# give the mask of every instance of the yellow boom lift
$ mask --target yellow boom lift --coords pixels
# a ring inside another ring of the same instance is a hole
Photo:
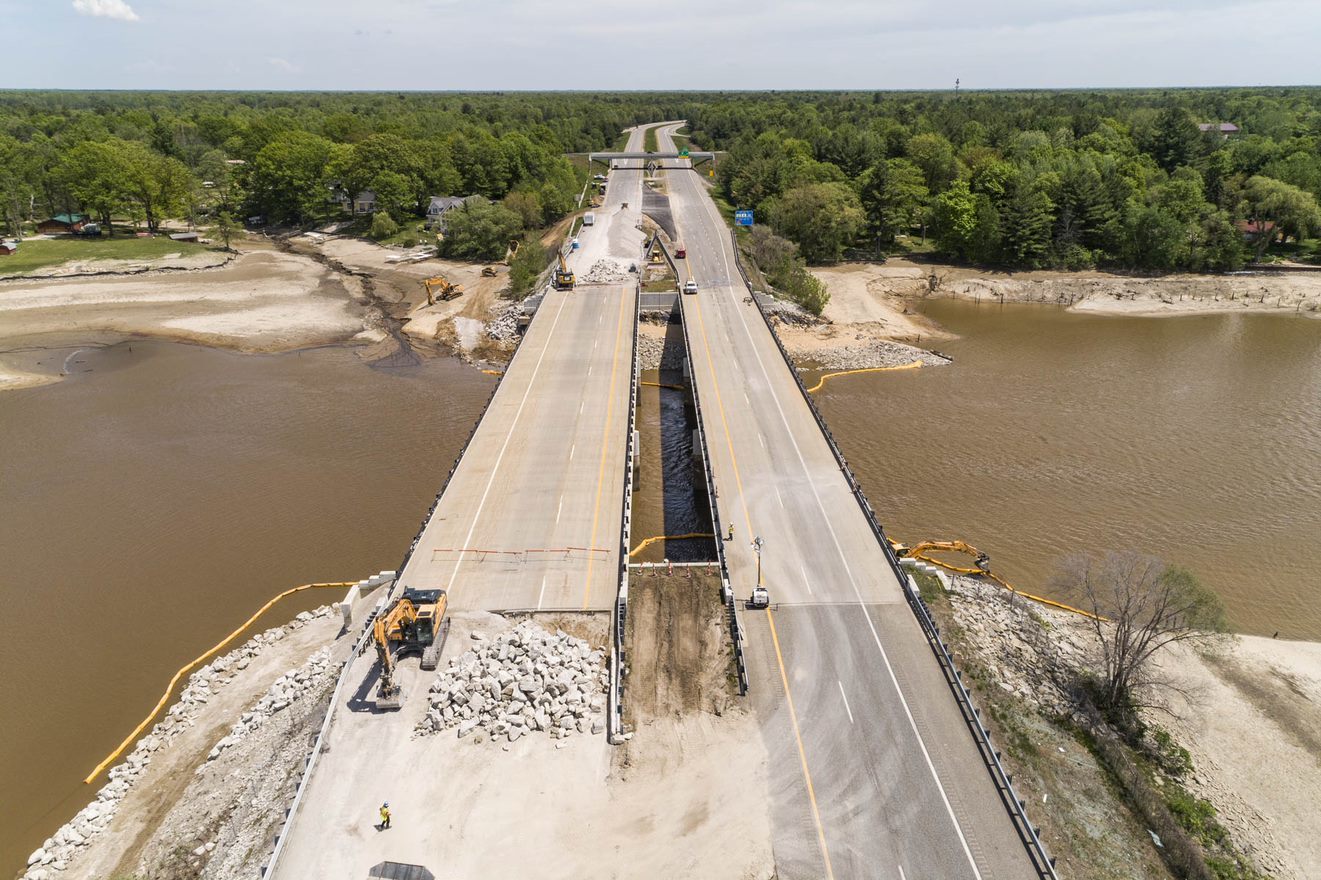
[[[426,291],[428,305],[434,305],[437,299],[448,300],[456,297],[462,294],[464,290],[463,286],[454,284],[444,277],[438,275],[423,281]]]
[[[449,621],[446,617],[447,593],[443,590],[422,590],[406,588],[401,596],[373,622],[374,642],[381,668],[379,693],[376,704],[379,709],[397,710],[402,705],[402,689],[397,679],[398,658],[410,653],[421,653],[421,669],[430,671],[436,668],[449,628]]]
[[[572,290],[576,282],[575,275],[568,267],[562,252],[558,253],[558,266],[555,271],[554,276],[554,287],[558,290]]]

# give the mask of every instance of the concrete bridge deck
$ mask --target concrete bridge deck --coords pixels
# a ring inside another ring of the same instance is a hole
[[[700,292],[681,297],[693,377],[699,396],[723,525],[734,524],[734,539],[725,543],[733,590],[745,599],[755,584],[757,561],[750,539],[762,537],[762,576],[776,605],[773,611],[745,613],[751,699],[761,721],[770,767],[771,815],[778,878],[1028,878],[1036,875],[888,561],[739,274],[728,231],[698,176],[681,174],[668,176],[671,203]],[[661,147],[671,145],[670,127],[658,131]]]

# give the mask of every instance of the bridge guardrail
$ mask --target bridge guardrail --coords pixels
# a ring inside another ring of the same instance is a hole
[[[786,349],[774,329],[769,316],[752,287],[742,261],[735,230],[729,230],[738,268],[748,292],[798,387],[819,429],[825,438],[890,567],[903,589],[906,600],[918,621],[955,699],[1003,803],[1037,873],[1042,880],[1058,880],[1054,865],[1040,839],[1039,832],[1026,815],[1025,803],[1018,795],[1000,759],[1000,753],[993,747],[989,730],[985,727],[950,653],[928,609],[902,567],[871,506]]]
[[[622,714],[626,657],[624,645],[629,583],[629,558],[631,538],[631,511],[634,465],[636,453],[636,415],[639,374],[638,351],[638,325],[640,320],[641,286],[640,280],[635,287],[635,310],[632,333],[632,350],[628,420],[627,451],[625,464],[623,510],[619,548],[618,592],[615,605],[608,702],[608,740],[613,743],[619,742],[624,732]]]
[[[290,807],[286,810],[284,823],[278,829],[271,855],[260,871],[263,878],[273,875],[311,779],[319,756],[323,750],[329,733],[342,690],[348,678],[355,658],[364,653],[371,634],[372,614],[363,622],[363,630],[343,665],[330,698],[326,715],[311,746]],[[395,570],[395,576],[386,587],[385,600],[393,596],[405,569],[435,511],[448,488],[458,467],[489,410],[490,405],[503,381],[505,373],[501,373],[483,407],[424,517],[400,564]],[[519,335],[510,363],[521,347],[523,336]]]
[[[712,526],[722,586],[722,597],[727,609],[740,695],[746,695],[749,689],[749,681],[744,650],[744,635],[738,612],[737,604],[730,581],[722,537],[723,533],[709,451],[703,421],[702,409],[691,357],[692,346],[682,292],[679,297],[681,326],[683,330],[686,351],[690,353],[687,361],[696,419],[699,449],[702,459],[712,521]]]

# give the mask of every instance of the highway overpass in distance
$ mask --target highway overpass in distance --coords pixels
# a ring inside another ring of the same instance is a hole
[[[971,880],[1038,876],[890,564],[739,273],[730,234],[698,174],[666,174],[672,214],[687,250],[686,268],[701,290],[682,298],[692,377],[700,400],[722,525],[733,524],[735,538],[725,543],[731,583],[742,599],[755,584],[757,561],[751,538],[760,537],[763,578],[774,604],[771,611],[743,613],[752,704],[759,717],[769,758],[772,835],[778,877]],[[657,130],[661,149],[673,149],[674,124]]]

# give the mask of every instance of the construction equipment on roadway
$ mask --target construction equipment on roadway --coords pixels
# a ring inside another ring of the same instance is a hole
[[[753,590],[747,606],[750,609],[764,609],[769,607],[770,602],[768,590],[762,585],[758,585]]]
[[[424,280],[424,286],[426,290],[428,305],[434,305],[438,296],[439,300],[448,300],[463,294],[463,286],[454,284],[443,276],[438,275]]]
[[[901,558],[907,557],[920,558],[926,554],[933,552],[956,552],[965,554],[973,557],[976,569],[982,573],[990,574],[990,561],[989,556],[961,540],[949,541],[925,541],[909,547],[901,542],[890,540],[891,545],[896,555]]]
[[[574,288],[576,281],[574,273],[568,267],[562,252],[558,253],[558,266],[554,273],[554,287],[558,290],[571,290]]]
[[[482,277],[497,277],[497,270],[492,266],[487,266],[482,268],[481,273]]]
[[[445,615],[447,608],[447,592],[439,589],[429,590],[406,588],[401,596],[376,618],[373,624],[373,635],[380,667],[380,683],[376,705],[380,709],[399,709],[402,703],[402,689],[397,679],[397,665],[399,658],[409,653],[421,653],[421,669],[435,670],[451,623]]]

